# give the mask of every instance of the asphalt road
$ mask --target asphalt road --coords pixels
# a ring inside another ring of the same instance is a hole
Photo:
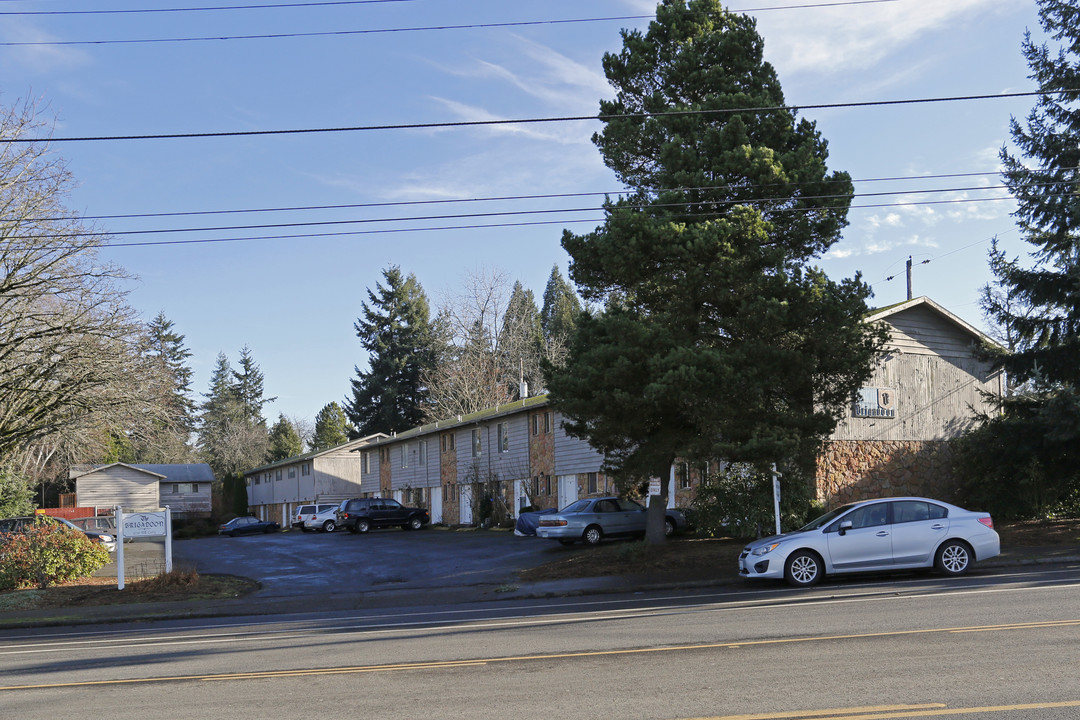
[[[375,590],[433,588],[514,582],[517,570],[535,566],[566,552],[557,542],[515,536],[510,532],[454,531],[435,527],[413,532],[394,528],[356,535],[347,531],[302,533],[298,531],[276,534],[191,539],[173,542],[174,567],[195,567],[200,573],[237,575],[257,579],[263,586],[258,595],[322,595],[334,593],[362,593]]]
[[[0,632],[0,715],[28,720],[85,715],[89,707],[118,720],[156,715],[189,718],[257,718],[313,714],[334,718],[626,718],[859,719],[959,717],[968,720],[1074,720],[1080,716],[1080,569],[1060,567],[951,579],[923,576],[850,582],[804,592],[776,586],[761,590],[651,594],[389,609],[359,613],[80,628]]]

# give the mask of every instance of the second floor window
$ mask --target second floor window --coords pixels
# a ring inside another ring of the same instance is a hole
[[[482,438],[480,428],[474,428],[472,431],[472,457],[480,457],[482,454]]]
[[[504,453],[509,451],[509,424],[505,422],[498,425],[498,444],[499,452]]]

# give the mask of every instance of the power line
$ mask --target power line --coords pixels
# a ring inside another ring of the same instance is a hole
[[[585,121],[608,121],[622,119],[643,119],[700,115],[715,116],[742,113],[753,113],[850,108],[882,107],[904,105],[1015,98],[1058,94],[1069,95],[1080,94],[1080,88],[1066,90],[1040,91],[857,102],[811,104],[701,110],[683,110],[654,113],[632,113],[605,115],[563,116],[559,117],[392,124],[338,127],[262,130],[105,136],[8,138],[2,141],[12,143],[43,143],[180,139],[236,137],[397,130],[435,129]]]
[[[441,215],[411,216],[314,221],[227,226],[173,228],[99,232],[85,234],[107,236],[199,232],[212,232],[301,227],[439,220],[562,213],[592,212],[603,208],[588,207],[498,211]],[[975,191],[1006,191],[1004,187],[975,187],[891,191],[887,192],[808,196],[799,197],[799,201],[816,201],[851,198]],[[701,204],[744,205],[758,205],[783,200],[783,198],[761,197],[710,202],[706,200]],[[684,207],[694,201],[685,201],[676,203],[656,203],[619,206],[623,209],[635,209]],[[1006,200],[1012,196],[995,198],[979,198],[970,200]],[[960,199],[944,202],[960,202]],[[826,209],[819,206],[813,209]]]
[[[96,15],[145,14],[170,13],[267,9],[308,8],[331,6],[341,6],[412,2],[417,0],[335,0],[331,1],[305,2],[233,6],[213,6],[170,8],[101,9],[89,10],[12,11],[0,11],[0,16],[51,16]]]
[[[410,200],[364,203],[231,209],[118,214],[88,215],[78,216],[82,220],[105,220],[176,217],[210,215],[246,214],[379,208],[493,202],[522,201],[627,195],[631,190],[614,190],[579,192],[461,198],[447,198],[428,200]],[[1000,171],[972,172],[876,177],[850,180],[853,184],[963,178],[974,177],[1000,176]],[[684,188],[670,189],[679,192],[726,190],[730,185]],[[71,218],[32,218],[36,222],[59,221]],[[823,180],[820,184],[846,183],[848,180]],[[761,184],[754,186],[760,189],[779,186],[776,184]],[[999,187],[979,186],[971,189],[1003,189]],[[921,191],[897,191],[902,192],[925,192]]]
[[[328,1],[281,3],[272,3],[253,5],[208,6],[194,7],[76,10],[32,11],[0,11],[0,16],[52,16],[142,14],[249,10],[260,9],[287,9],[380,4],[390,3],[413,2],[417,0],[332,0]],[[740,9],[731,11],[739,13],[792,9],[800,9],[895,2],[899,0],[839,0],[835,2],[824,2],[795,5]]]
[[[328,232],[217,238],[147,241],[123,243],[101,243],[96,247],[107,248],[140,247],[237,242],[244,241],[319,238],[475,229],[510,228],[545,225],[588,223],[603,223],[605,217],[589,218],[560,218],[541,221],[509,222],[482,224],[371,229]],[[443,219],[459,219],[564,212],[588,212],[597,208],[572,209],[436,216],[370,219],[354,221],[304,223],[228,228],[192,228],[187,230],[204,232],[281,227],[299,227],[356,223],[375,223],[404,222]],[[850,205],[849,209],[874,209],[991,202],[1011,200],[1011,195],[997,198],[968,198],[945,200]],[[181,232],[185,230],[150,230],[125,232],[90,232],[51,236],[57,238],[102,237],[170,232]],[[820,206],[807,206],[796,208],[779,208],[773,212],[810,212],[835,210],[836,208]],[[689,214],[685,217],[703,218],[724,216],[721,212]]]

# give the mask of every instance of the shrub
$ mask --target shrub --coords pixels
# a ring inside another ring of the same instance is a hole
[[[101,545],[92,541],[85,535],[43,517],[31,527],[8,536],[0,545],[0,591],[34,586],[45,588],[52,584],[64,582],[88,576],[110,562],[109,552]]]
[[[772,534],[775,528],[775,515],[771,474],[746,463],[731,463],[716,474],[704,480],[698,488],[690,510],[690,518],[698,533],[710,537],[729,535],[735,537],[753,537]],[[803,526],[811,509],[809,485],[798,475],[781,477],[781,527],[786,531]]]

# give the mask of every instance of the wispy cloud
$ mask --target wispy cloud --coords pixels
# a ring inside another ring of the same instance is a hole
[[[4,58],[35,75],[42,75],[58,69],[68,69],[91,63],[90,57],[86,52],[69,46],[53,45],[19,45],[5,48],[0,58]],[[30,23],[9,18],[0,23],[0,36],[5,42],[36,43],[56,42],[63,39],[39,29]]]
[[[977,13],[997,12],[1015,9],[1017,0],[907,0],[890,3],[756,13],[759,29],[765,38],[768,58],[786,73],[815,72],[835,74],[838,70],[873,67],[895,53],[932,33],[947,31]]]

